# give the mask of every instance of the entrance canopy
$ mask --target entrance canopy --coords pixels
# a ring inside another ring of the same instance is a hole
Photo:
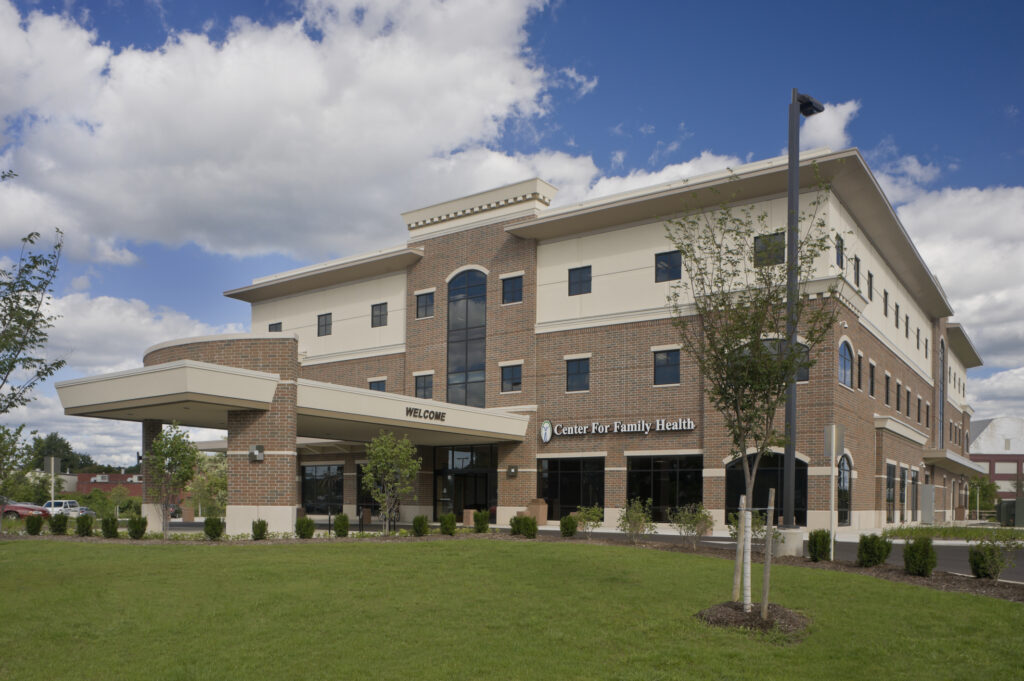
[[[240,410],[269,410],[279,383],[279,375],[188,360],[181,360],[132,370],[61,382],[55,385],[66,414],[129,421],[157,420],[166,423],[173,421],[186,426],[227,429],[228,412]],[[299,379],[296,398],[297,436],[322,439],[367,442],[384,429],[406,436],[416,445],[449,445],[523,441],[530,417],[506,412],[444,403],[396,394]]]
[[[944,469],[954,474],[969,476],[983,475],[988,472],[986,467],[982,464],[969,459],[949,450],[935,450],[924,453],[923,462]]]

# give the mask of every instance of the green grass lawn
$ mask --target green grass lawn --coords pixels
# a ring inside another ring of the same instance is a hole
[[[353,679],[643,679],[1019,679],[1024,608],[1019,604],[882,581],[859,575],[781,566],[774,568],[773,600],[810,616],[814,622],[802,642],[785,645],[769,636],[710,628],[693,619],[696,612],[729,596],[733,566],[726,560],[680,553],[566,542],[462,540],[377,543],[353,541],[301,544],[140,545],[39,540],[0,542],[0,622],[5,623],[0,655],[0,679]]]

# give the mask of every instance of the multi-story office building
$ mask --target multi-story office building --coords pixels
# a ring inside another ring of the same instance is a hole
[[[701,500],[720,526],[738,503],[743,473],[729,455],[729,437],[702,390],[701,376],[682,349],[666,298],[681,275],[679,257],[666,237],[665,220],[701,199],[752,207],[780,230],[786,223],[786,160],[774,159],[723,172],[551,209],[555,188],[537,178],[405,213],[409,242],[398,247],[264,277],[225,294],[251,305],[251,334],[169,341],[146,351],[141,369],[65,382],[57,387],[67,414],[141,421],[144,448],[167,422],[226,429],[229,466],[228,532],[245,532],[257,515],[279,530],[290,529],[297,513],[321,514],[368,503],[359,481],[365,443],[382,429],[408,434],[424,462],[414,495],[402,504],[402,518],[486,507],[501,525],[536,496],[546,498],[552,520],[583,505],[601,505],[612,525],[629,497],[651,498],[659,520],[673,507]],[[832,184],[821,214],[837,245],[817,263],[816,280],[844,278],[838,323],[814,354],[816,363],[798,386],[796,520],[810,527],[828,526],[834,479],[837,524],[872,528],[892,523],[945,521],[966,501],[966,477],[979,471],[964,452],[971,412],[965,396],[966,370],[982,363],[935,279],[923,261],[858,151],[808,153],[802,160],[801,201],[805,207],[818,195],[817,175]],[[769,487],[781,488],[782,456],[762,462],[756,503],[763,505]],[[824,453],[823,431],[831,423],[845,427],[844,451],[834,466]]]

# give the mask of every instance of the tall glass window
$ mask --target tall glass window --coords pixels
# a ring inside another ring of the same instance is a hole
[[[678,456],[669,455],[665,456],[632,456],[627,459],[627,499],[652,500],[652,517],[657,522],[667,522],[669,512],[674,508],[681,507],[691,503],[700,503],[703,499],[703,458],[699,455],[688,455]]]
[[[899,502],[901,513],[901,521],[905,521],[907,512],[906,505],[907,477],[907,469],[903,467],[900,467],[899,488]]]
[[[769,491],[772,487],[776,490],[775,503],[775,513],[777,518],[781,517],[784,499],[783,475],[784,471],[784,456],[780,453],[767,453],[762,457],[756,476],[753,497],[753,506],[761,512],[767,507]],[[745,483],[741,460],[737,459],[726,465],[726,514],[737,513],[739,508],[739,497],[745,493]],[[807,526],[807,499],[808,481],[807,464],[797,458],[795,465],[794,519],[797,524]],[[754,457],[750,456],[747,463],[752,466]]]
[[[896,466],[893,464],[887,464],[886,469],[886,522],[891,523],[895,522],[895,486]]]
[[[940,379],[936,381],[939,388],[938,405],[937,422],[939,425],[937,429],[938,435],[938,445],[939,449],[943,449],[945,445],[944,440],[944,429],[941,425],[945,422],[944,415],[944,411],[946,396],[945,382],[946,372],[945,345],[944,340],[940,340],[939,361],[939,374]]]
[[[852,482],[851,465],[849,457],[844,455],[840,457],[838,464],[837,487],[837,521],[839,526],[849,526],[851,523]]]
[[[586,506],[604,506],[604,457],[588,457],[586,458],[542,459],[538,460],[538,497],[544,498],[548,505],[548,520],[557,520]]]
[[[342,512],[343,498],[343,465],[307,465],[302,467],[302,504],[306,514],[337,514]]]
[[[838,370],[839,382],[845,386],[853,388],[853,356],[852,349],[848,343],[844,341],[840,346],[839,351],[839,363]]]
[[[911,520],[916,522],[918,518],[919,482],[919,471],[915,470],[911,470],[911,506],[910,508]]]
[[[415,395],[417,398],[432,399],[433,395],[433,375],[421,375],[415,377]]]
[[[465,509],[489,510],[492,523],[496,519],[497,496],[497,447],[493,445],[464,446],[434,448],[434,483],[435,521],[444,513],[455,513],[460,520]]]
[[[469,270],[460,273],[450,281],[448,288],[448,347],[447,402],[477,407],[485,407],[485,346],[486,324],[486,274],[476,270]]]

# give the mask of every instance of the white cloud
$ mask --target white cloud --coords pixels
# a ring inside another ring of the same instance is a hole
[[[1024,366],[994,374],[988,378],[971,380],[968,384],[968,399],[975,410],[975,419],[1006,415],[1019,415],[1024,414]]]
[[[621,168],[624,162],[626,154],[626,150],[617,150],[612,153],[611,158],[611,168]]]
[[[589,78],[577,72],[575,68],[569,67],[561,69],[560,73],[566,77],[567,85],[575,90],[577,99],[581,98],[594,90],[598,84],[598,77]]]
[[[87,291],[91,285],[90,277],[86,275],[81,275],[72,279],[71,286],[72,289],[77,292],[82,292]]]
[[[703,150],[698,156],[682,163],[668,165],[658,171],[633,170],[625,176],[609,176],[599,178],[589,189],[583,198],[587,199],[614,194],[648,186],[676,181],[729,167],[736,167],[742,164],[741,158],[719,155]]]
[[[655,126],[652,124],[644,124],[638,129],[640,133],[647,135],[655,133]]]
[[[838,150],[850,146],[850,135],[847,130],[847,126],[857,114],[861,105],[857,99],[837,104],[826,103],[824,112],[804,119],[800,135],[800,149],[813,149],[823,147]]]

